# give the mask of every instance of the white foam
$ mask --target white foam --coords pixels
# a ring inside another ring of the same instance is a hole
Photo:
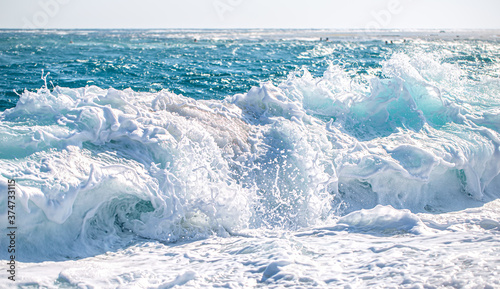
[[[423,214],[417,215],[385,206],[354,213],[343,220],[351,219],[351,224],[341,226],[337,224],[310,228],[296,232],[273,230],[253,230],[251,235],[209,239],[172,245],[152,241],[139,243],[126,248],[89,258],[60,262],[24,263],[18,285],[36,284],[50,288],[58,286],[117,287],[165,287],[179,285],[201,288],[216,287],[312,287],[413,287],[420,288],[440,286],[495,288],[500,286],[498,279],[498,247],[500,241],[497,228],[481,228],[487,224],[494,224],[490,218],[498,218],[500,204],[499,199],[479,208],[439,215]],[[406,229],[413,230],[422,226],[420,219],[434,228],[422,234],[413,234]],[[429,218],[436,218],[432,225]],[[389,229],[384,235],[381,230]]]
[[[425,232],[425,226],[418,217],[407,210],[397,210],[389,206],[378,205],[374,208],[369,210],[362,210],[353,212],[339,219],[338,223],[348,225],[351,229],[359,231],[366,231],[375,233],[388,234],[407,232],[418,234]]]

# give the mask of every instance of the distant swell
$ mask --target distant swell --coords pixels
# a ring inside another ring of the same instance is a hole
[[[413,212],[444,212],[476,206],[500,197],[500,127],[498,95],[500,84],[497,78],[472,82],[463,77],[459,68],[436,62],[429,54],[411,58],[403,54],[396,54],[382,65],[383,76],[350,77],[338,66],[330,65],[321,78],[315,78],[306,70],[276,86],[270,83],[263,83],[244,94],[238,94],[222,100],[195,100],[166,91],[150,93],[94,87],[41,89],[36,92],[24,92],[16,106],[1,113],[0,136],[0,174],[14,178],[19,185],[18,202],[24,216],[19,219],[20,257],[33,259],[83,257],[125,245],[139,237],[169,242],[202,238],[214,233],[223,236],[237,233],[242,229],[259,227],[297,229],[378,205],[388,205]],[[356,223],[357,214],[341,220],[347,223]],[[418,223],[408,212],[400,218]],[[0,202],[5,209],[7,201],[4,194]]]

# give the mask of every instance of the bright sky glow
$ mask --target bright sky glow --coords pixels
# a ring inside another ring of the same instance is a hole
[[[359,28],[408,29],[500,29],[500,0],[368,0],[239,0],[21,0],[0,0],[0,28],[327,28],[340,29]]]

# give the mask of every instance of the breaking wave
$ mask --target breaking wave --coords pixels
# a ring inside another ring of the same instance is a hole
[[[376,223],[365,221],[363,226],[385,228],[384,219],[372,215],[395,211],[395,227],[409,230],[421,223],[413,213],[425,212],[438,213],[478,206],[500,197],[500,114],[498,98],[500,83],[496,78],[467,79],[457,66],[440,63],[425,54],[411,58],[404,54],[396,54],[382,64],[382,75],[351,77],[338,66],[331,64],[321,77],[314,77],[306,70],[292,74],[282,84],[263,83],[244,94],[237,94],[222,100],[194,100],[165,90],[155,93],[108,89],[90,86],[75,89],[59,87],[50,90],[45,86],[35,92],[25,91],[15,107],[0,113],[0,172],[4,177],[16,179],[18,211],[24,211],[18,219],[21,259],[74,258],[96,254],[129,244],[139,237],[169,242],[201,238],[213,234],[227,236],[249,228],[279,228],[294,230],[338,218],[345,223],[358,225],[364,209],[378,208],[368,214]],[[6,195],[1,196],[2,215],[6,215]],[[396,209],[408,209],[404,213],[382,207],[389,205]],[[4,178],[0,184],[6,191],[7,183]]]

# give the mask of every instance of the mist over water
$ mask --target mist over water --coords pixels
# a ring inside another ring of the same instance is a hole
[[[319,42],[318,31],[278,31],[113,31],[55,31],[36,34],[3,30],[0,40],[0,100],[3,110],[0,114],[0,190],[7,190],[7,179],[15,178],[17,187],[19,260],[33,272],[46,267],[50,274],[23,275],[21,280],[47,286],[115,286],[119,284],[156,287],[171,285],[215,287],[230,284],[242,287],[262,285],[283,286],[342,286],[346,284],[412,286],[442,285],[459,286],[464,279],[476,286],[500,286],[492,277],[498,262],[493,258],[498,252],[500,177],[500,55],[498,36],[483,34],[475,38],[418,32],[380,34],[344,33]],[[471,277],[458,264],[443,269],[452,279],[438,276],[430,269],[414,277],[412,266],[403,266],[408,259],[420,269],[466,258],[458,253],[461,246],[468,249]],[[145,265],[141,258],[151,259],[152,275],[145,277],[119,264],[123,258]],[[96,277],[83,268],[104,258],[109,262],[108,276]],[[206,263],[213,258],[219,268],[236,268],[233,275],[214,278]],[[368,283],[375,267],[380,269],[380,283]],[[0,198],[2,219],[6,219],[7,196]],[[167,275],[159,269],[166,263],[173,268]]]

